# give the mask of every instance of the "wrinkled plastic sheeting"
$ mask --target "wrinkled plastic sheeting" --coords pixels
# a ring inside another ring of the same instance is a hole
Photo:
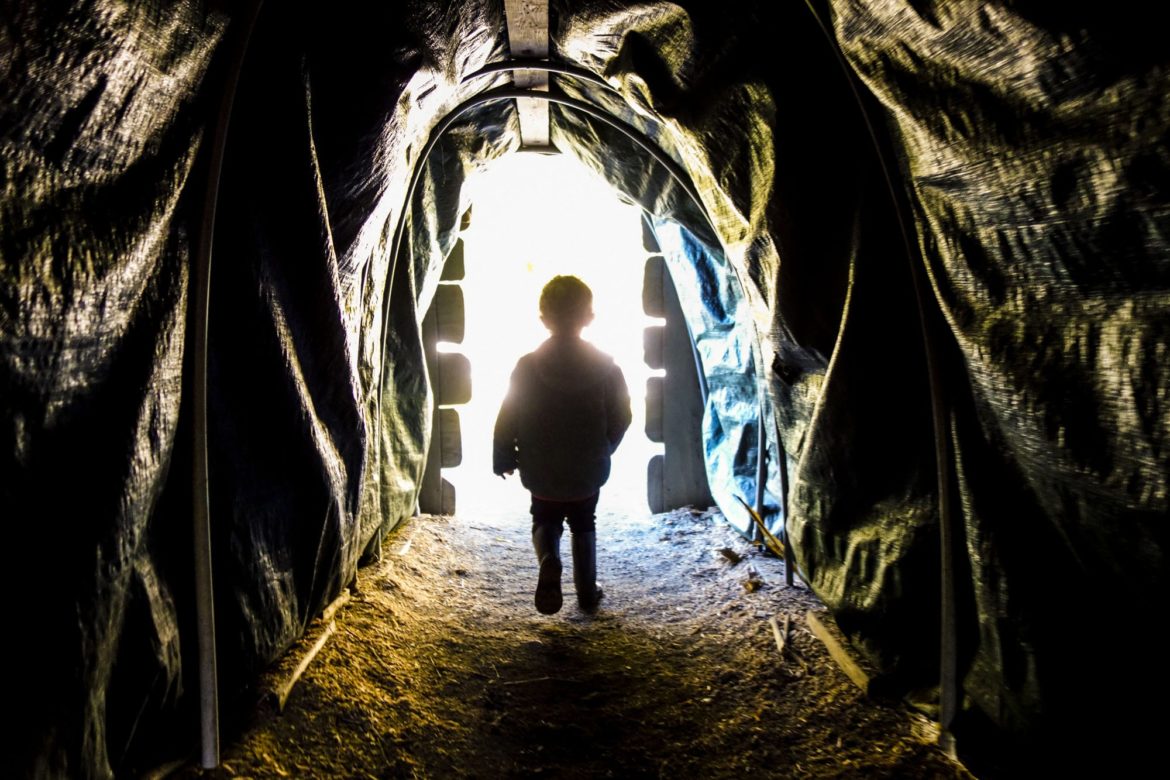
[[[77,2],[68,7],[7,10],[0,46],[6,69],[1,116],[4,174],[0,367],[5,432],[0,497],[21,555],[5,569],[11,594],[38,582],[36,599],[18,599],[17,624],[35,627],[16,648],[22,678],[36,688],[14,698],[20,716],[4,765],[12,776],[108,776],[123,762],[186,751],[194,734],[178,707],[197,705],[191,552],[190,421],[179,400],[191,391],[184,342],[189,276],[206,180],[197,153],[213,131],[231,57],[221,39],[246,23],[212,14],[200,3],[174,3],[165,11],[105,2]],[[413,511],[429,434],[429,393],[418,330],[428,282],[452,243],[461,180],[469,167],[514,145],[514,116],[503,104],[468,115],[428,163],[396,273],[391,273],[392,240],[420,146],[440,117],[484,84],[460,86],[462,76],[504,56],[502,8],[488,1],[405,9],[314,6],[287,14],[267,3],[251,38],[226,147],[210,304],[210,486],[221,691],[232,692],[299,637],[312,617],[353,578],[359,556],[373,538]]]
[[[457,104],[484,85],[460,85],[461,77],[503,56],[499,10],[484,2],[453,8],[370,8],[344,17],[321,7],[318,17],[262,14],[243,75],[226,160],[212,300],[212,509],[216,530],[218,622],[224,654],[243,659],[227,671],[242,677],[277,656],[302,634],[309,621],[353,579],[360,557],[378,537],[414,511],[429,441],[432,400],[419,325],[458,227],[460,185],[470,169],[514,145],[514,114],[502,103],[475,110],[446,134],[426,161],[419,158],[433,128]],[[402,220],[409,182],[417,166],[422,166],[410,213]]]
[[[797,5],[775,50],[784,51],[787,65],[769,79],[779,116],[799,119],[777,123],[778,147],[784,153],[777,164],[777,234],[782,243],[782,261],[778,272],[771,391],[780,437],[789,456],[788,533],[799,573],[828,608],[853,645],[867,653],[887,691],[925,690],[938,683],[940,562],[932,409],[923,327],[912,271],[916,258],[903,238],[895,203],[848,75],[808,6]]]
[[[733,273],[719,249],[704,245],[688,230],[672,220],[654,220],[654,231],[679,296],[681,306],[697,350],[707,390],[702,424],[704,453],[711,493],[727,518],[741,533],[753,535],[753,522],[739,501],[755,508],[758,479],[759,427],[762,401],[765,431],[774,430],[773,410],[762,394],[754,350],[755,334],[742,324],[751,320],[743,310],[747,303]],[[771,531],[780,534],[783,521],[777,496],[778,462],[773,437],[765,472],[764,518]]]
[[[1161,668],[1149,615],[1163,611],[1167,473],[1167,70],[1157,23],[1106,6],[1100,18],[1065,8],[1049,17],[1033,3],[834,2],[834,31],[852,66],[889,110],[919,245],[928,265],[926,327],[944,332],[938,361],[961,528],[957,551],[962,687],[999,726],[1024,731],[1051,720],[1102,726],[1085,701],[1102,704],[1120,731],[1142,670]],[[126,749],[178,731],[175,700],[195,669],[189,550],[189,432],[181,412],[188,269],[203,191],[194,156],[214,124],[225,75],[210,68],[226,23],[196,3],[171,3],[165,13],[81,0],[60,10],[40,5],[11,10],[0,30],[3,203],[0,213],[0,398],[5,428],[0,496],[20,554],[5,570],[11,594],[37,583],[36,599],[16,599],[16,624],[36,627],[15,652],[35,695],[18,695],[13,774],[108,775]],[[395,273],[390,251],[422,140],[454,104],[507,76],[461,86],[460,77],[506,55],[501,3],[472,2],[301,6],[295,15],[266,3],[242,79],[228,146],[212,296],[212,506],[224,690],[283,650],[350,577],[366,544],[414,508],[428,432],[429,396],[417,326],[450,241],[467,167],[515,146],[514,116],[504,104],[476,111],[429,163]],[[928,685],[937,669],[939,580],[936,482],[921,324],[895,211],[851,90],[805,3],[767,3],[578,3],[551,3],[555,53],[605,76],[621,95],[557,76],[554,82],[636,127],[685,168],[704,200],[701,210],[626,137],[569,109],[552,107],[553,140],[654,214],[680,274],[732,269],[742,297],[717,295],[688,308],[688,323],[701,343],[719,311],[745,331],[772,332],[771,396],[779,438],[792,456],[788,527],[802,574],[886,672]],[[747,495],[755,393],[739,392],[708,415],[742,427],[718,449],[732,488]],[[1124,643],[1085,622],[1106,613],[1126,631]],[[726,352],[727,365],[745,364],[749,349]]]
[[[190,4],[175,4],[165,15],[113,2],[77,2],[73,7],[7,4],[0,30],[0,58],[5,77],[0,87],[0,398],[0,504],[10,538],[10,556],[3,569],[11,621],[21,636],[7,648],[15,674],[8,701],[12,713],[3,761],[5,776],[106,774],[131,739],[135,717],[149,736],[154,714],[171,706],[182,688],[177,593],[187,587],[191,569],[165,566],[177,556],[181,566],[191,534],[174,540],[161,502],[179,426],[191,220],[184,201],[193,178],[202,127],[191,111],[226,22]]]
[[[705,455],[710,489],[721,510],[742,532],[751,534],[751,520],[737,498],[756,506],[759,416],[763,400],[767,450],[764,507],[766,523],[778,533],[783,522],[779,505],[778,444],[764,380],[756,369],[758,352],[765,348],[756,333],[769,334],[771,321],[766,301],[777,259],[765,210],[770,193],[772,106],[762,85],[727,80],[734,63],[710,61],[696,54],[695,28],[728,24],[711,6],[683,9],[671,3],[647,3],[623,9],[558,4],[553,37],[558,51],[604,75],[620,94],[570,77],[557,77],[557,85],[569,95],[590,102],[637,131],[682,166],[702,195],[701,206],[646,150],[619,131],[568,106],[552,106],[552,140],[560,150],[572,154],[651,215],[691,333],[697,347],[708,393],[703,422]],[[684,120],[673,113],[683,105],[690,111]],[[704,98],[688,103],[688,89]]]
[[[1170,359],[1170,64],[1162,28],[1145,7],[1091,4],[834,2],[836,35],[855,70],[888,110],[903,158],[920,243],[937,301],[961,357],[962,379],[955,383],[950,425],[961,520],[959,556],[963,688],[1000,727],[1058,738],[1064,745],[1111,745],[1119,734],[1142,755],[1155,738],[1144,701],[1165,697],[1157,616],[1167,613],[1166,526],[1170,508]],[[1120,635],[1098,622],[1106,613]]]

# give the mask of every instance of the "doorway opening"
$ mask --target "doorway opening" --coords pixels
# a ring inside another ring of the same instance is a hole
[[[465,262],[464,292],[465,334],[461,344],[439,343],[440,352],[462,352],[471,366],[472,400],[459,408],[463,460],[458,467],[443,470],[443,477],[454,485],[458,498],[457,513],[500,522],[528,522],[528,494],[515,476],[502,480],[491,473],[492,428],[517,358],[537,347],[547,336],[538,314],[538,297],[545,282],[559,274],[577,275],[593,290],[596,319],[581,335],[616,360],[630,389],[633,422],[614,458],[610,480],[603,489],[598,513],[617,512],[634,517],[647,516],[647,462],[663,448],[646,438],[646,380],[663,372],[648,367],[643,360],[643,329],[661,321],[644,314],[642,304],[643,274],[648,251],[642,245],[642,209],[620,199],[614,189],[575,160],[557,155],[512,153],[469,179],[466,188],[472,208],[471,224],[462,232]]]

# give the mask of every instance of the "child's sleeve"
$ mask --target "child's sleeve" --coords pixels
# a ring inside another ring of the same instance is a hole
[[[614,364],[607,384],[606,396],[607,434],[610,445],[611,454],[615,451],[623,438],[631,422],[632,417],[629,391],[620,367]]]
[[[513,371],[508,392],[497,415],[493,436],[493,474],[500,475],[514,471],[518,466],[517,440],[518,374],[520,370],[519,366]]]

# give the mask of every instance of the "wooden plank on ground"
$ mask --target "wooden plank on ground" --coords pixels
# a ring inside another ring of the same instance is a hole
[[[323,610],[321,617],[322,622],[327,623],[332,621],[337,611],[345,605],[351,598],[351,593],[349,589],[346,589],[332,602]]]
[[[809,611],[806,616],[806,621],[811,631],[825,646],[832,658],[850,679],[864,691],[868,693],[869,685],[869,677],[852,657],[834,631],[829,628],[813,611]]]
[[[769,621],[771,626],[779,654],[783,655],[787,641],[786,630],[782,630],[776,617],[772,616]],[[785,614],[785,626],[787,629],[788,620],[788,616]]]
[[[334,621],[330,621],[325,630],[302,659],[289,678],[280,685],[274,692],[277,704],[278,710],[282,712],[294,686],[312,661],[323,647],[328,639],[336,630],[336,625]]]

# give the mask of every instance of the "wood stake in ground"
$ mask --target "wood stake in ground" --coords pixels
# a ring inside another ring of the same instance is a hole
[[[351,597],[351,591],[347,589],[326,607],[321,616],[321,621],[327,623],[332,621],[337,611],[347,603]]]
[[[783,656],[786,643],[789,624],[789,617],[785,615],[785,623],[783,631],[774,615],[770,619],[770,623],[779,653]]]
[[[813,611],[809,611],[806,616],[806,620],[812,632],[825,646],[831,657],[851,680],[864,691],[868,692],[869,677],[861,668],[834,634],[819,618]]]
[[[310,649],[287,680],[280,685],[275,692],[279,711],[283,711],[289,696],[297,681],[331,636],[337,630],[335,621],[330,621],[325,630]]]

